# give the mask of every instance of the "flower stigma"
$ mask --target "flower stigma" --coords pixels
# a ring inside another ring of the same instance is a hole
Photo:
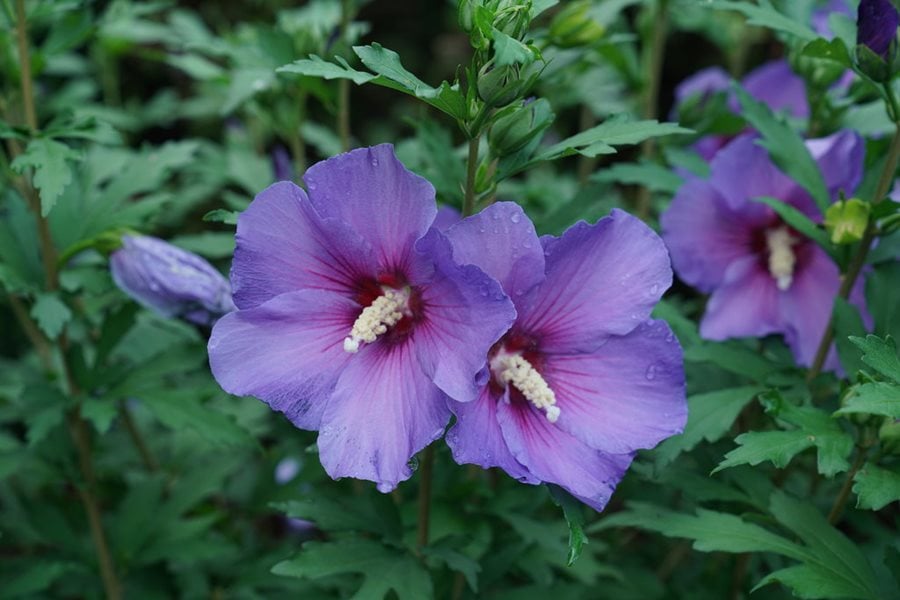
[[[362,343],[371,343],[376,341],[377,337],[387,332],[389,327],[394,326],[409,313],[408,303],[410,294],[408,290],[403,291],[392,289],[385,289],[383,295],[377,297],[369,306],[365,307],[353,325],[349,336],[344,339],[343,344],[344,350],[349,353],[357,353]]]
[[[540,410],[544,410],[548,421],[552,424],[556,422],[560,414],[560,409],[556,404],[556,396],[545,380],[529,361],[517,353],[511,354],[502,351],[491,359],[490,364],[491,371],[505,384],[510,384],[519,390],[530,403]]]
[[[775,280],[779,290],[785,291],[791,287],[796,259],[792,246],[793,242],[791,235],[786,227],[780,227],[766,231],[766,241],[768,249],[768,264],[769,272]]]

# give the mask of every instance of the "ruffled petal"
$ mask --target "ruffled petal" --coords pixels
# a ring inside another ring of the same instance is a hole
[[[822,249],[808,242],[802,249],[806,256],[798,255],[798,265],[791,287],[783,293],[780,300],[785,323],[785,339],[791,349],[798,364],[807,367],[811,365],[820,342],[831,317],[834,300],[840,285],[840,276],[838,268]],[[838,359],[833,347],[825,365],[828,370],[838,369]]]
[[[222,388],[235,395],[252,395],[266,402],[275,410],[283,412],[295,426],[305,429],[317,429],[324,409],[340,372],[349,356],[343,349],[343,341],[359,309],[357,304],[336,293],[317,290],[305,290],[280,295],[255,308],[231,313],[219,320],[214,327],[208,346],[211,371]]]
[[[752,198],[767,196],[783,199],[797,194],[800,186],[777,169],[770,159],[766,150],[756,144],[756,134],[745,134],[735,139],[715,155],[711,163],[710,185],[717,190],[733,209],[755,219],[763,215],[771,214],[771,209],[762,204],[751,201]]]
[[[423,370],[437,386],[455,400],[465,402],[474,400],[478,393],[476,377],[485,365],[489,349],[511,327],[516,315],[514,306],[495,280],[473,265],[460,266],[454,261],[453,250],[448,239],[434,228],[416,246],[422,257],[427,257],[434,265],[433,275],[430,281],[421,285],[423,320],[415,325],[412,336],[416,352]]]
[[[498,406],[497,417],[505,440],[513,456],[541,481],[558,484],[600,512],[606,506],[617,484],[624,475],[632,459],[631,454],[620,455],[608,454],[592,449],[559,427],[549,422],[542,413],[531,407],[515,403],[500,402]]]
[[[346,364],[323,416],[318,441],[320,460],[331,478],[352,477],[374,481],[380,491],[387,492],[395,488],[398,483],[409,478],[412,472],[408,463],[414,454],[442,435],[450,417],[445,397],[421,369],[412,344],[408,342],[394,345],[375,344],[366,346]]]
[[[445,205],[439,208],[432,224],[432,226],[442,232],[446,232],[451,227],[459,222],[462,218],[460,212],[451,206]]]
[[[360,148],[318,163],[309,168],[304,176],[311,202],[320,215],[346,223],[366,240],[374,250],[378,265],[382,271],[404,270],[413,251],[414,242],[425,234],[436,215],[435,190],[429,182],[408,170],[396,157],[391,144],[384,144],[368,148]]]
[[[670,251],[675,271],[682,280],[704,292],[709,292],[721,283],[729,266],[735,261],[753,255],[753,230],[768,221],[770,217],[761,211],[754,210],[748,215],[744,210],[734,210],[706,180],[690,179],[679,189],[667,210],[661,215],[662,236]]]
[[[854,193],[862,178],[865,152],[865,142],[858,133],[850,130],[844,130],[824,138],[806,140],[806,146],[818,164],[833,200],[837,199],[841,190],[848,198]]]
[[[345,224],[332,220],[324,220],[313,210],[304,191],[291,182],[278,182],[260,193],[238,219],[235,253],[231,273],[235,304],[242,309],[255,307],[282,293],[304,289],[321,289],[350,293],[359,279],[373,276],[376,271],[372,251],[368,244]]]
[[[560,238],[545,243],[546,267],[546,280],[523,300],[516,327],[538,338],[543,351],[562,353],[594,350],[607,336],[626,334],[647,318],[653,308],[673,280],[668,253],[661,239],[642,221],[620,210],[613,210],[611,214],[592,225],[581,222],[570,227]]]
[[[477,400],[468,403],[450,402],[449,407],[456,416],[456,423],[447,433],[446,440],[451,449],[455,461],[460,464],[475,464],[484,468],[499,467],[512,477],[522,482],[535,484],[540,481],[515,459],[508,448],[499,425],[497,414],[498,403],[504,402],[504,398],[497,398],[493,396],[488,386],[483,386]]]
[[[515,301],[544,279],[545,261],[543,250],[533,224],[518,204],[511,202],[499,202],[489,206],[478,214],[467,218],[454,226],[446,233],[453,246],[453,259],[460,264],[474,264],[499,282],[506,293]]]
[[[706,307],[706,311],[700,324],[700,333],[703,338],[714,340],[721,340],[738,337],[760,336],[783,331],[783,322],[779,309],[779,291],[775,280],[757,257],[749,257],[735,262],[728,270],[721,286],[716,289],[711,296]]]
[[[556,424],[592,448],[618,454],[653,447],[662,440],[683,430],[687,415],[683,355],[679,344],[666,322],[652,320],[641,324],[626,336],[611,338],[592,354],[546,355],[542,373],[556,397],[560,415]]]

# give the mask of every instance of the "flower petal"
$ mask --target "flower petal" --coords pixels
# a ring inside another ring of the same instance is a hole
[[[498,406],[498,420],[506,442],[514,457],[541,481],[558,484],[597,510],[602,510],[609,500],[617,484],[624,475],[632,459],[631,455],[616,455],[603,453],[589,447],[559,427],[549,422],[542,413],[531,407],[516,403],[500,402]]]
[[[810,112],[806,92],[805,84],[802,78],[795,73],[787,60],[778,60],[763,64],[749,73],[742,82],[748,93],[755,99],[768,105],[772,110],[777,112],[784,111],[793,117],[802,118],[808,117]],[[734,109],[736,113],[741,113],[735,104]]]
[[[442,232],[446,232],[451,227],[459,222],[462,218],[460,212],[456,209],[448,205],[444,205],[439,208],[432,224],[432,226]]]
[[[710,165],[711,171],[709,182],[725,199],[734,210],[747,211],[748,216],[758,212],[766,214],[772,209],[750,200],[755,197],[768,196],[784,199],[797,194],[800,186],[776,168],[770,159],[767,151],[756,143],[757,138],[755,134],[745,134],[735,139],[715,155]]]
[[[360,278],[373,275],[376,271],[371,249],[360,236],[338,221],[322,219],[313,209],[304,191],[291,182],[278,182],[260,193],[238,219],[235,251],[231,274],[235,302],[240,309],[255,307],[282,293],[303,289],[322,289],[349,293]]]
[[[684,372],[682,351],[672,331],[664,321],[651,320],[641,324],[626,336],[612,337],[592,354],[547,355],[542,373],[555,394],[560,412],[557,425],[594,449],[619,454],[653,447],[662,440],[683,430],[687,415]]]
[[[668,208],[661,216],[662,236],[669,249],[676,272],[682,280],[704,292],[709,292],[721,283],[729,266],[735,261],[753,254],[753,230],[766,222],[772,217],[748,205],[741,206],[750,210],[735,210],[707,181],[691,178],[679,189]]]
[[[214,376],[223,389],[235,395],[252,395],[266,402],[275,410],[282,412],[298,427],[305,429],[317,429],[324,409],[342,367],[349,356],[343,349],[343,340],[360,308],[356,303],[336,293],[317,290],[304,290],[280,295],[255,308],[229,313],[215,324],[208,346],[210,365]]]
[[[523,300],[516,327],[539,338],[542,350],[561,353],[594,350],[608,335],[623,335],[648,318],[651,311],[673,279],[668,254],[662,240],[642,221],[620,210],[613,210],[611,214],[592,225],[579,221],[558,238],[545,243],[546,280]]]
[[[408,479],[412,473],[408,463],[414,454],[442,435],[450,417],[445,397],[422,370],[416,357],[414,345],[408,341],[394,345],[376,344],[368,345],[352,358],[343,371],[323,416],[318,441],[320,460],[332,478],[351,477],[374,481],[381,492],[389,492],[401,481]]]
[[[430,281],[421,285],[424,320],[416,325],[412,335],[416,353],[424,371],[438,387],[455,400],[464,402],[474,400],[478,393],[476,377],[485,365],[489,349],[511,327],[516,314],[512,303],[495,280],[473,265],[460,266],[455,261],[449,240],[435,228],[415,245],[421,255],[433,261],[434,271]]]
[[[515,301],[544,279],[545,261],[543,250],[533,224],[518,204],[511,202],[499,202],[489,206],[478,214],[467,218],[453,226],[446,234],[452,243],[454,260],[461,264],[474,264],[499,282],[506,293]]]
[[[348,224],[373,247],[379,268],[386,271],[403,270],[412,252],[414,242],[425,234],[436,216],[435,190],[429,182],[408,170],[396,157],[390,144],[384,144],[368,148],[360,148],[318,163],[309,168],[304,176],[312,204],[322,217],[333,218]]]
[[[848,198],[853,195],[862,178],[865,149],[865,142],[858,133],[850,130],[844,130],[824,138],[807,140],[806,145],[819,167],[833,200],[837,199],[842,190]]]
[[[458,464],[475,464],[484,468],[499,467],[512,477],[526,483],[540,483],[535,477],[513,457],[502,434],[497,416],[498,404],[504,402],[503,398],[495,398],[487,385],[481,387],[481,392],[475,401],[463,403],[449,401],[449,407],[456,416],[456,423],[447,433],[446,440],[452,451],[454,459]]]
[[[735,337],[760,336],[783,331],[783,321],[779,312],[779,291],[775,281],[758,257],[751,256],[737,261],[729,267],[721,286],[714,291],[707,304],[706,311],[700,324],[700,333],[703,338],[714,340],[722,340]]]

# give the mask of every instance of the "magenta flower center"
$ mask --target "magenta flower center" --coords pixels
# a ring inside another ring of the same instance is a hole
[[[376,281],[365,282],[361,285],[357,300],[363,307],[343,342],[344,350],[349,353],[357,353],[363,344],[370,344],[380,339],[388,343],[394,343],[407,339],[415,323],[423,319],[423,309],[420,291],[415,287],[408,285],[401,277],[393,276],[380,276]]]
[[[511,340],[503,340],[495,346],[489,357],[489,365],[491,373],[491,387],[498,392],[510,387],[510,397],[514,399],[519,396],[540,410],[544,411],[549,422],[555,423],[560,415],[560,409],[556,404],[556,397],[553,391],[532,362],[526,356],[525,350],[518,344],[510,343]],[[528,355],[535,359],[536,353],[532,352]]]

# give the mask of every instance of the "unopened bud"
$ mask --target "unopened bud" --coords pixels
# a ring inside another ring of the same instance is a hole
[[[866,230],[869,221],[870,205],[857,198],[853,198],[832,204],[826,212],[824,224],[832,242],[836,244],[850,244],[861,240]]]
[[[549,36],[554,44],[561,47],[571,47],[589,45],[600,40],[605,33],[605,27],[593,19],[591,13],[592,2],[588,0],[578,0],[568,5],[555,15],[549,27]]]
[[[488,141],[494,155],[500,157],[512,154],[520,150],[544,131],[552,122],[554,115],[547,100],[543,99],[538,99],[511,110],[495,122],[488,135]]]
[[[503,66],[494,68],[482,67],[478,77],[477,87],[479,95],[484,102],[493,107],[502,107],[514,101],[524,90],[524,86],[519,76],[518,69],[513,66]]]
[[[859,69],[877,82],[887,82],[897,70],[896,58],[897,52],[897,30],[900,23],[900,15],[890,0],[861,0],[858,10],[856,58]]]

